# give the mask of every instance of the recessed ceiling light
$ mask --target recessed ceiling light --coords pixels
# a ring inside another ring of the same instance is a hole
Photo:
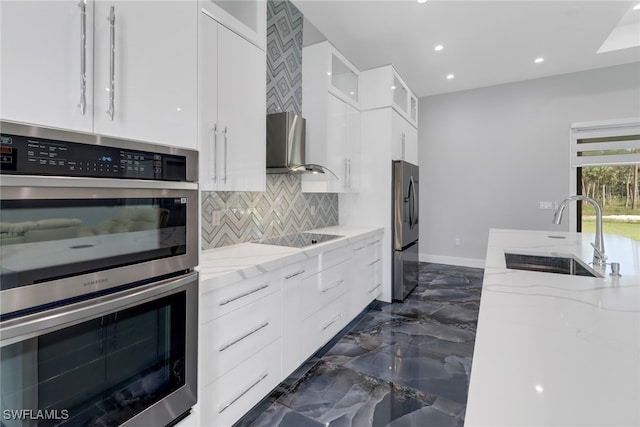
[[[427,2],[427,0],[417,0],[418,3],[422,4]]]
[[[640,10],[640,3],[636,5],[633,7],[633,10]]]
[[[396,88],[396,86],[394,85],[390,87],[392,88],[390,89],[395,90]]]
[[[435,51],[439,51],[443,50],[444,46],[440,44],[438,46],[437,44],[434,48]]]
[[[545,60],[543,59],[545,58],[539,57],[535,59],[534,62],[535,63],[541,63]]]
[[[445,77],[450,80],[454,78],[455,77],[454,74],[449,74]]]

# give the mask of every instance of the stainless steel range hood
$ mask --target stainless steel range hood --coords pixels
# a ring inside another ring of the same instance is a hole
[[[313,164],[309,164],[305,162],[305,149],[306,139],[305,135],[306,121],[304,118],[291,112],[284,112],[280,113],[267,114],[267,136],[266,165],[268,174],[290,174],[313,173],[323,173],[328,172],[337,177],[333,172],[324,166]]]

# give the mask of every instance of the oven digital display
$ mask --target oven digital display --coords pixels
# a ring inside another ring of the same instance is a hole
[[[156,180],[184,180],[186,176],[186,159],[182,156],[130,150],[113,147],[100,146],[13,135],[2,135],[0,141],[0,171],[6,173],[113,178]]]

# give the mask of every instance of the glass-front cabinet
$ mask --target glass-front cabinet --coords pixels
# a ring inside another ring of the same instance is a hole
[[[331,52],[330,63],[330,83],[330,91],[342,98],[346,98],[349,103],[356,106],[358,102],[359,80],[359,74],[355,68],[351,65],[337,52]]]
[[[417,124],[417,120],[418,102],[417,98],[415,95],[411,94],[409,100],[410,105],[409,106],[410,110],[409,111],[410,119],[413,123]]]
[[[302,176],[302,192],[313,192],[349,193],[358,191],[358,172],[360,168],[360,94],[361,90],[359,70],[332,45],[327,41],[303,47],[302,116],[306,118],[306,162],[321,165],[332,171],[324,174],[307,174]]]
[[[393,65],[389,65],[365,71],[360,74],[361,87],[360,106],[362,111],[379,108],[392,107],[416,128],[418,125],[418,101],[416,96],[402,78]]]
[[[261,49],[265,50],[266,8],[266,0],[211,0],[206,3],[206,9],[212,12],[213,18],[220,22],[232,31],[241,36]]]

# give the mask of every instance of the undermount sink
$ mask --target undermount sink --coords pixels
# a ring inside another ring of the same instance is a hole
[[[592,277],[604,277],[595,271],[580,260],[569,256],[551,255],[537,255],[513,253],[505,252],[506,268],[513,269],[541,272]]]

